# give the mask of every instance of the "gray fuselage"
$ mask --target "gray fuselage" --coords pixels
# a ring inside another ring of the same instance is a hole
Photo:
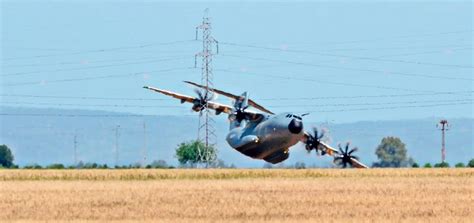
[[[302,139],[304,132],[301,117],[288,113],[284,113],[277,115],[262,115],[256,120],[247,121],[245,120],[239,123],[231,118],[230,131],[226,139],[230,146],[243,154],[256,159],[262,159],[273,164],[281,162],[285,160],[289,157],[289,148],[295,145]]]

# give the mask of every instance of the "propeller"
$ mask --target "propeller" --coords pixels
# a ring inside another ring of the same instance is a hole
[[[359,158],[357,156],[351,155],[359,149],[356,147],[353,148],[349,150],[350,146],[350,144],[348,141],[343,149],[340,144],[338,145],[339,149],[339,153],[335,156],[334,161],[335,164],[344,168],[345,168],[349,165],[352,166],[352,162],[351,159],[353,159],[358,160]]]
[[[203,91],[196,89],[194,89],[194,91],[197,95],[197,97],[195,100],[194,98],[192,110],[199,112],[202,112],[206,107],[209,101],[214,100],[215,98],[214,94],[210,93],[208,92],[210,91]]]
[[[315,127],[313,129],[313,134],[309,133],[306,141],[306,145],[305,147],[308,153],[312,151],[311,150],[315,149],[318,155],[318,150],[322,156],[326,154],[326,151],[321,149],[319,146],[322,140],[325,136],[325,132],[324,130],[320,131]]]
[[[241,122],[244,120],[248,120],[252,118],[250,114],[244,111],[249,107],[248,100],[248,94],[245,92],[242,96],[235,101],[233,111],[233,115],[237,121],[238,122],[240,123]]]

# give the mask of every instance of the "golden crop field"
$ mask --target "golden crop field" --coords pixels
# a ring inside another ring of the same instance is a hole
[[[345,170],[325,169],[297,170],[231,170],[0,170],[0,221],[99,221],[202,222],[333,222],[474,222],[474,169],[375,169],[361,170],[349,169]]]

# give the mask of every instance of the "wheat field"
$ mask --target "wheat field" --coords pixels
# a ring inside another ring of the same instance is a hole
[[[0,170],[0,221],[98,221],[199,222],[472,222],[474,218],[474,169],[380,169],[358,170],[353,169],[341,170],[330,169],[294,170],[231,170]]]

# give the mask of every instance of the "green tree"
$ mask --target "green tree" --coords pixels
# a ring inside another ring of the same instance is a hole
[[[13,165],[14,157],[11,151],[8,146],[4,145],[0,145],[0,166],[6,167],[7,168],[11,168],[14,164]]]
[[[306,169],[306,164],[303,162],[297,162],[294,164],[294,168],[297,169]]]
[[[413,159],[409,158],[407,155],[407,150],[405,144],[397,137],[386,137],[382,139],[380,144],[377,148],[375,153],[380,161],[373,164],[374,167],[406,167],[410,166],[414,163]]]
[[[81,168],[86,169],[97,169],[99,165],[96,163],[92,163],[88,162],[88,163],[83,164]]]
[[[217,157],[217,150],[212,146],[207,146],[202,142],[198,140],[179,144],[176,150],[176,157],[181,165],[191,167],[195,167],[199,164],[203,164],[207,167],[214,163]]]
[[[456,166],[454,167],[459,168],[464,168],[465,166],[465,164],[461,162],[458,163],[454,165]]]
[[[27,165],[22,168],[26,169],[42,169],[43,167],[41,165],[37,164],[30,164],[32,165]]]
[[[412,168],[419,168],[419,164],[415,162],[412,164]]]
[[[432,168],[432,165],[429,163],[427,163],[422,167],[427,168]]]
[[[65,167],[64,165],[59,163],[54,163],[56,164],[53,164],[46,166],[46,169],[64,169]]]
[[[273,165],[271,163],[265,162],[262,168],[265,169],[273,169]]]
[[[468,165],[466,166],[473,168],[474,166],[474,159],[471,159],[468,163]]]
[[[156,160],[154,161],[150,164],[150,168],[152,168],[165,169],[169,167],[169,166],[165,160]]]
[[[450,167],[449,163],[445,162],[440,162],[442,163],[438,163],[433,166],[436,168],[446,168]]]
[[[213,168],[218,168],[222,169],[229,168],[229,167],[225,162],[225,161],[221,159],[217,159],[216,162],[215,162],[210,166]]]

